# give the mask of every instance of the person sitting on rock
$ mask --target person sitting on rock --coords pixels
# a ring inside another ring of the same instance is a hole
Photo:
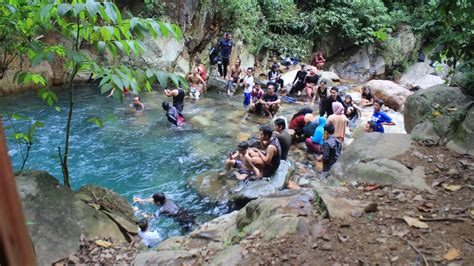
[[[230,97],[231,96],[236,92],[234,91],[239,87],[241,78],[243,74],[243,70],[241,66],[241,60],[239,58],[235,59],[235,60],[233,65],[228,67],[227,76],[226,75],[226,80],[228,80],[227,85],[227,93]],[[236,84],[235,86],[234,88],[234,84]]]
[[[306,124],[303,129],[303,133],[305,138],[311,137],[314,133],[319,124],[319,120],[315,118],[312,114],[308,114],[306,115],[305,116],[305,122]]]
[[[272,66],[270,71],[269,71],[267,75],[268,79],[269,82],[273,82],[273,84],[276,80],[276,78],[279,74],[279,70],[278,69],[279,67],[277,63],[274,63]]]
[[[342,142],[345,138],[345,133],[348,121],[348,120],[344,113],[345,110],[343,105],[339,102],[333,102],[332,105],[333,110],[333,114],[329,116],[327,120],[327,124],[331,124],[334,125],[335,131],[335,137]]]
[[[179,207],[175,202],[170,199],[166,198],[165,194],[161,192],[157,192],[150,198],[142,199],[138,197],[134,197],[133,201],[137,203],[152,203],[160,207],[155,213],[153,217],[158,217],[161,215],[167,216],[174,217],[186,231],[190,230],[193,224],[195,224],[195,216],[188,213],[187,209]]]
[[[299,96],[300,92],[304,89],[304,81],[306,77],[307,74],[306,67],[303,63],[301,66],[301,70],[298,71],[292,83],[293,86],[292,87],[289,93],[291,95],[298,94]]]
[[[149,231],[148,228],[149,225],[147,219],[143,219],[138,222],[138,225],[140,229],[138,233],[142,240],[142,242],[146,247],[151,248],[152,248],[158,245],[161,239],[157,231]]]
[[[263,96],[263,99],[261,99],[253,105],[253,109],[250,109],[251,112],[259,114],[263,111],[266,115],[272,118],[279,109],[281,101],[278,96],[274,91],[274,85],[270,84],[271,85],[268,85],[267,93]]]
[[[261,87],[261,84],[258,82],[257,81],[252,89],[251,96],[251,102],[250,109],[254,108],[255,107],[251,107],[260,100],[263,99],[264,93],[264,92]]]
[[[192,74],[187,74],[186,78],[190,84],[190,94],[192,98],[199,99],[200,94],[202,94],[204,90],[203,91],[203,87],[207,86],[205,81],[201,77],[199,72],[199,68],[195,67]]]
[[[278,74],[275,78],[274,85],[275,83],[275,91],[281,94],[286,94],[286,89],[284,85],[284,80],[282,79],[280,74]]]
[[[136,98],[135,96],[131,105],[135,110],[135,111],[140,112],[144,110],[145,108],[144,104],[141,101],[140,97],[136,96]]]
[[[333,112],[332,103],[336,102],[340,102],[343,106],[345,110],[345,103],[341,96],[339,94],[339,89],[336,87],[332,87],[330,90],[330,96],[324,100],[322,105],[322,109],[320,109],[320,116],[324,116],[326,113],[327,117],[328,117],[333,114]]]
[[[181,85],[181,82],[179,82],[178,88],[174,89],[165,89],[164,92],[167,97],[172,97],[173,99],[173,105],[180,113],[183,112],[184,108],[184,104],[185,92]]]
[[[281,147],[279,142],[277,138],[273,136],[273,131],[271,127],[266,125],[260,127],[260,133],[261,131],[260,139],[261,143],[266,150],[265,152],[259,150],[255,148],[250,148],[248,153],[245,156],[246,159],[260,170],[261,174],[256,176],[257,178],[266,177],[271,177],[275,173],[278,168],[280,164],[281,156]]]
[[[335,164],[337,160],[340,156],[342,151],[342,143],[334,135],[335,129],[332,124],[327,124],[324,126],[324,130],[326,137],[322,149],[322,155],[318,156],[318,160],[323,162],[322,177],[325,178],[331,167]]]
[[[289,129],[293,130],[294,131],[296,136],[300,136],[304,134],[304,127],[308,118],[304,119],[307,114],[312,114],[313,110],[313,109],[309,107],[305,107],[301,109],[291,118],[289,125]]]
[[[286,129],[286,122],[284,118],[279,117],[274,121],[275,129],[275,136],[278,140],[280,144],[281,150],[281,160],[287,160],[288,151],[289,151],[291,144],[292,140],[290,135]]]
[[[203,80],[205,81],[207,80],[206,67],[201,63],[201,59],[197,57],[195,60],[195,68],[196,66],[199,70],[200,75]]]
[[[225,162],[225,167],[226,171],[218,175],[222,176],[228,173],[232,168],[235,168],[239,171],[234,173],[238,180],[244,180],[249,177],[254,176],[260,175],[260,171],[253,165],[252,165],[250,161],[244,159],[249,147],[249,143],[247,141],[243,141],[238,144],[237,151],[234,153],[229,153],[228,158]]]
[[[314,54],[313,55],[311,62],[312,65],[318,68],[318,70],[321,70],[324,65],[326,60],[325,59],[323,56],[322,52],[318,51],[320,52],[318,52]]]
[[[384,125],[395,125],[397,124],[391,120],[393,119],[380,109],[382,108],[384,104],[383,100],[379,99],[375,99],[373,107],[374,107],[374,111],[371,117],[371,121],[375,123],[375,128],[372,130],[376,132],[384,133]]]
[[[313,135],[305,140],[305,143],[309,151],[317,154],[321,154],[322,152],[322,146],[324,142],[324,126],[325,126],[327,122],[326,118],[322,117],[319,117],[318,121],[318,125],[314,131]]]
[[[317,69],[313,68],[311,68],[311,69],[307,75],[306,75],[304,83],[305,85],[306,97],[307,101],[312,101],[313,97],[313,94],[315,90],[316,86],[317,83],[320,78],[320,77],[318,74]]]
[[[352,96],[348,95],[346,95],[344,99],[344,100],[346,104],[346,109],[345,114],[348,120],[348,125],[351,130],[355,128],[357,121],[361,116],[360,110],[359,109],[353,102]]]
[[[362,107],[368,106],[372,106],[375,98],[372,92],[370,87],[366,86],[362,89],[363,91],[361,95],[361,99],[359,105]]]
[[[171,104],[167,102],[163,102],[162,105],[163,110],[167,111],[166,112],[166,116],[168,121],[176,126],[180,126],[184,124],[184,118],[182,114],[178,111],[176,107],[169,105]]]

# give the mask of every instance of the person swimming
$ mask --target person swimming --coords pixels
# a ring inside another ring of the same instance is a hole
[[[169,122],[175,125],[176,126],[180,126],[184,124],[184,118],[182,114],[178,111],[176,107],[172,106],[171,105],[169,102],[164,102],[162,103],[162,107],[166,112],[166,116]]]

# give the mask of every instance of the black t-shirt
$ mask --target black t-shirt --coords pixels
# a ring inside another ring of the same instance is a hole
[[[276,87],[276,91],[281,90],[283,87],[284,89],[284,80],[280,78],[281,79],[275,80]]]
[[[291,145],[292,140],[290,134],[289,135],[288,131],[285,130],[280,133],[276,135],[276,137],[280,143],[281,149],[281,158],[282,160],[286,160],[287,158],[288,152]]]
[[[173,96],[173,106],[176,107],[179,112],[182,112],[184,108],[184,104],[185,92],[182,88],[178,88],[178,94],[177,96]]]
[[[317,75],[311,76],[306,76],[306,84],[310,83],[315,84],[317,84],[318,80],[319,80],[320,76],[316,74]]]
[[[295,81],[294,79],[293,83],[297,80],[301,82],[304,82],[305,77],[307,76],[307,72],[305,70],[301,70],[299,71],[298,71],[295,77]]]
[[[277,100],[278,100],[278,96],[276,93],[272,95],[266,94],[263,96],[263,100],[266,102],[273,102]]]
[[[362,93],[361,97],[364,99],[367,99],[365,100],[371,101],[373,99],[373,95],[371,93],[367,94],[366,93]]]

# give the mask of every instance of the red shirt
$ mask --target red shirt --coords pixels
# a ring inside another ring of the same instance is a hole
[[[301,129],[305,126],[304,115],[301,115],[290,121],[289,125],[289,129],[294,129],[301,128]]]
[[[198,67],[200,70],[200,75],[205,82],[206,80],[206,69],[204,65],[202,64],[201,63]]]

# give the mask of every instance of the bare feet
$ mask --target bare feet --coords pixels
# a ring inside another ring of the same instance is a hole
[[[241,174],[237,172],[234,172],[235,175],[237,179],[243,181],[241,180],[245,180],[248,176],[248,174]]]

